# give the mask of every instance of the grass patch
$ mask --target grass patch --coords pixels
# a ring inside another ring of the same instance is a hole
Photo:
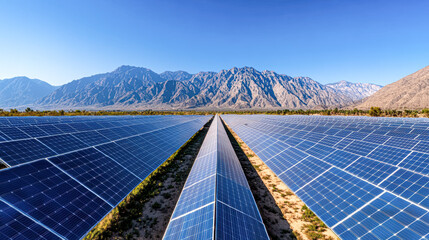
[[[327,227],[309,208],[305,205],[301,208],[302,218],[304,220],[310,222],[310,224],[307,224],[303,226],[304,230],[305,233],[308,238],[313,240],[320,239],[333,239],[331,238],[327,238],[322,234],[325,230],[326,232]]]

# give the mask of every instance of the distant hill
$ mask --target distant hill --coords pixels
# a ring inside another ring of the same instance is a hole
[[[369,97],[362,103],[356,106],[360,109],[368,109],[373,106],[380,107],[383,109],[418,109],[429,108],[429,66],[424,68],[397,81],[384,87],[373,95]]]
[[[127,66],[122,66],[112,72],[79,79],[66,84],[37,102],[41,106],[49,108],[100,108],[123,109],[137,108],[166,109],[212,109],[281,108],[296,109],[325,108],[334,106],[339,107],[347,105],[363,94],[370,94],[365,90],[355,90],[348,92],[332,86],[325,86],[307,77],[292,77],[270,71],[258,71],[252,67],[234,68],[217,72],[202,72],[195,74],[191,74],[181,71],[158,74],[146,68]],[[359,92],[360,96],[349,95]]]
[[[13,78],[0,80],[0,108],[16,107],[33,103],[37,100],[48,95],[58,88],[38,79],[32,79],[25,77],[17,77]]]
[[[382,88],[382,86],[374,84],[368,83],[353,83],[345,81],[341,81],[339,82],[325,85],[343,93],[352,98],[353,101],[357,101],[364,98],[369,97]]]

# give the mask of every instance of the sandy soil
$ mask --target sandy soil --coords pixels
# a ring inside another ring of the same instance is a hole
[[[271,239],[339,239],[330,228],[325,228],[319,232],[323,237],[315,237],[308,234],[308,225],[312,224],[311,222],[303,219],[302,215],[303,211],[300,209],[305,205],[264,163],[229,127],[227,127],[233,137],[231,141],[243,167],[259,209],[263,218],[266,227]]]

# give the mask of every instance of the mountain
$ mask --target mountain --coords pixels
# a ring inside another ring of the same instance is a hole
[[[128,109],[133,108],[142,109],[146,108],[157,109],[209,109],[284,108],[295,109],[324,108],[334,106],[344,106],[352,102],[355,97],[351,97],[344,93],[331,87],[323,85],[307,77],[292,77],[282,74],[278,74],[272,71],[258,71],[251,67],[235,68],[218,72],[201,72],[193,75],[181,71],[158,74],[146,68],[123,66],[109,73],[95,75],[77,80],[65,85],[38,101],[38,105],[50,108],[95,108]]]
[[[148,69],[128,66],[121,66],[111,73],[99,74],[73,81],[64,85],[46,97],[37,102],[41,105],[78,106],[101,106],[112,105],[116,103],[121,103],[128,100],[128,104],[144,101],[148,101],[154,96],[150,93],[137,96],[141,92],[145,92],[148,88],[156,83],[165,82],[165,79],[161,78],[158,74]],[[135,102],[131,100],[134,98]]]
[[[360,109],[368,109],[373,106],[382,108],[383,109],[418,109],[429,108],[429,66],[426,67],[397,81],[382,88],[376,93],[368,98],[362,103],[356,106]]]
[[[382,86],[374,84],[368,83],[353,83],[345,81],[341,81],[339,82],[325,85],[327,86],[341,92],[346,95],[352,98],[353,101],[357,101],[364,98],[369,97],[382,88]]]
[[[179,81],[188,80],[194,75],[188,73],[184,71],[176,71],[174,72],[170,71],[166,71],[162,73],[161,72],[160,77],[161,77],[166,80],[175,80]]]
[[[4,108],[11,107],[16,107],[33,103],[37,100],[48,95],[58,88],[38,79],[30,79],[26,77],[16,77],[14,78],[0,80],[0,107]]]

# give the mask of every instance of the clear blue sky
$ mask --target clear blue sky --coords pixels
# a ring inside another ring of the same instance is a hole
[[[236,1],[182,0],[172,1],[164,0],[136,1],[114,0],[85,1],[41,0],[0,0],[0,79],[23,75],[44,80],[56,86],[89,75],[111,71],[121,65],[132,65],[146,67],[158,72],[169,70],[183,70],[193,73],[200,71],[217,71],[234,67],[251,66],[259,70],[271,70],[293,76],[307,76],[322,83],[344,80],[355,82],[371,82],[384,85],[397,80],[429,64],[429,1],[423,0],[320,0]]]

